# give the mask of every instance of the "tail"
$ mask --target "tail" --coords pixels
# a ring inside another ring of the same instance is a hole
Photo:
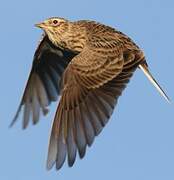
[[[152,75],[148,69],[147,64],[146,63],[142,63],[138,65],[140,66],[139,67],[144,73],[149,80],[154,86],[162,96],[166,99],[168,103],[170,103],[170,99],[169,98],[157,82]]]

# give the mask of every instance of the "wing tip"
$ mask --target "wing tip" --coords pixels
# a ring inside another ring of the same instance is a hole
[[[68,161],[68,165],[70,168],[73,167],[74,163],[75,163],[75,159],[71,161],[69,159]]]
[[[52,162],[48,160],[47,161],[46,166],[46,170],[49,171],[52,169],[55,163],[56,162]]]
[[[16,121],[15,117],[9,125],[8,128],[12,128],[14,125]]]
[[[12,128],[15,123],[16,122],[22,107],[22,103],[21,102],[16,113],[13,119],[9,125],[9,128]]]

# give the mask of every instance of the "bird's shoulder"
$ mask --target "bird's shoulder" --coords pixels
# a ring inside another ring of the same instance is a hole
[[[139,48],[133,40],[125,34],[117,29],[112,27],[95,21],[85,20],[80,20],[75,22],[75,25],[84,30],[85,30],[87,38],[90,43],[99,44],[105,44],[109,45],[110,44],[115,47],[117,47],[119,46],[123,48],[136,50],[140,50]]]
[[[115,29],[111,27],[95,21],[85,20],[78,20],[80,21],[76,21],[75,24],[75,25],[81,27],[79,28],[84,28],[86,31],[87,35],[100,35],[104,33],[114,33],[112,34],[116,33],[116,29]]]

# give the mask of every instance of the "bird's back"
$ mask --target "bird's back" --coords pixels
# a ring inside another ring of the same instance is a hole
[[[107,42],[107,39],[105,38],[109,37],[115,39],[117,41],[121,41],[119,42],[125,45],[129,46],[129,49],[141,50],[140,49],[132,39],[120,31],[115,28],[113,28],[107,25],[105,25],[101,23],[94,21],[83,20],[79,20],[79,21],[74,22],[75,26],[79,26],[81,28],[85,28],[87,35],[87,36],[91,37],[92,36],[96,36],[100,39],[105,39]]]

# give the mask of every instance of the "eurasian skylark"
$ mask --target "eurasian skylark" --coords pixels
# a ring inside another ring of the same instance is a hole
[[[129,81],[135,70],[139,67],[165,98],[169,101],[168,97],[153,78],[148,69],[144,54],[140,48],[127,36],[121,32],[115,29],[93,21],[80,20],[82,21],[71,22],[63,18],[50,18],[41,23],[35,25],[43,29],[44,33],[35,53],[31,72],[18,110],[11,125],[13,125],[17,119],[22,106],[24,109],[23,124],[23,128],[26,129],[32,114],[33,125],[39,121],[40,111],[42,111],[45,116],[48,112],[48,107],[52,101],[56,101],[60,95],[60,99],[53,123],[51,132],[48,152],[47,167],[49,170],[56,162],[56,168],[60,170],[67,156],[70,168],[74,164],[77,150],[81,159],[84,157],[87,146],[91,146],[95,138],[101,131],[108,121],[111,115],[119,97]]]

